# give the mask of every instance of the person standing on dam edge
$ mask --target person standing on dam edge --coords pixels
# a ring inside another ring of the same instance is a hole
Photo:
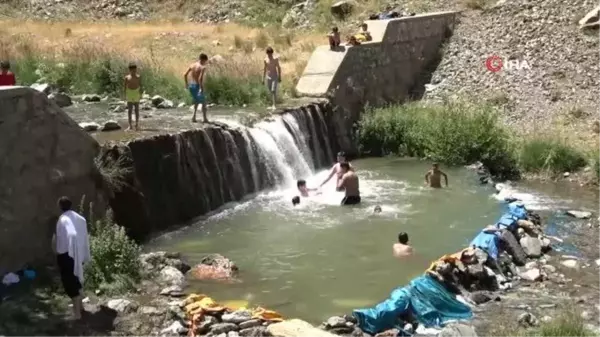
[[[277,92],[278,86],[281,81],[281,69],[279,61],[279,58],[274,56],[274,51],[272,47],[266,47],[266,57],[264,60],[263,78],[272,98],[272,104],[271,109],[275,110],[276,106],[276,102]]]
[[[184,79],[186,88],[192,97],[194,106],[194,110],[192,120],[193,123],[197,122],[196,118],[198,106],[200,103],[203,116],[203,123],[209,123],[207,116],[207,110],[205,86],[206,68],[208,60],[208,56],[202,52],[199,56],[199,60],[191,64],[184,75]],[[191,80],[188,78],[191,73]]]
[[[10,62],[5,60],[0,62],[0,86],[15,86],[16,84],[16,80],[15,75],[14,73],[10,71]]]

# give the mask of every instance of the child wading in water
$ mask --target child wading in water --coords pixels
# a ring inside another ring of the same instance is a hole
[[[142,95],[142,88],[141,75],[137,73],[137,66],[134,62],[130,63],[128,68],[130,73],[125,76],[124,91],[125,89],[125,96],[127,103],[128,114],[128,118],[129,126],[127,130],[132,130],[132,111],[135,107],[135,130],[138,130],[139,112],[139,105]]]

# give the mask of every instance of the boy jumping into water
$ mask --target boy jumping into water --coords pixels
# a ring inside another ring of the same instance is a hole
[[[350,164],[345,162],[340,164],[340,167],[342,175],[341,179],[338,182],[338,190],[341,189],[345,190],[345,196],[340,205],[350,205],[359,204],[361,200],[359,189],[359,179],[355,172],[350,169]]]
[[[443,175],[445,182],[445,186],[448,187],[448,177],[443,171],[439,170],[439,164],[435,162],[432,166],[431,170],[428,171],[425,176],[425,184],[428,185],[433,188],[441,188],[441,178]]]
[[[197,122],[196,118],[198,106],[200,103],[203,116],[203,123],[208,123],[207,114],[205,84],[206,66],[208,59],[207,54],[201,53],[199,57],[199,60],[190,65],[190,66],[184,75],[184,79],[186,87],[189,91],[194,103],[194,110],[192,122]],[[191,81],[188,81],[188,77],[191,72]]]
[[[329,175],[328,176],[323,182],[320,186],[321,187],[325,185],[334,175],[337,175],[337,178],[336,187],[342,177],[343,174],[340,166],[342,162],[343,163],[348,163],[350,171],[354,171],[354,168],[346,160],[345,153],[340,151],[337,155],[337,162],[332,168]],[[336,191],[344,191],[338,187]]]
[[[298,180],[297,183],[297,187],[302,197],[307,197],[309,196],[309,192],[314,192],[318,190],[319,189],[313,188],[307,188],[305,180]]]
[[[135,130],[138,130],[139,122],[139,105],[142,95],[143,90],[142,89],[141,75],[137,73],[137,67],[135,63],[131,62],[128,68],[130,73],[125,76],[124,88],[124,92],[127,103],[128,115],[128,120],[129,126],[127,130],[132,130],[132,110],[135,109]]]
[[[279,58],[273,56],[274,51],[273,51],[272,47],[267,47],[266,52],[267,56],[264,61],[263,78],[268,89],[272,96],[272,105],[271,109],[275,110],[278,84],[281,82],[281,68],[279,62]]]

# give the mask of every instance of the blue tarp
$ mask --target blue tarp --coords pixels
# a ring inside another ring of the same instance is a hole
[[[503,228],[507,229],[511,231],[515,230],[517,225],[517,218],[510,214],[511,213],[506,213],[501,216],[501,217],[496,224],[497,229],[498,228]]]
[[[467,305],[459,301],[435,279],[427,275],[425,275],[412,280],[408,286],[398,288],[393,291],[389,298],[372,308],[354,310],[353,315],[357,318],[360,328],[368,333],[375,334],[393,328],[402,328],[398,316],[410,310],[411,314],[418,322],[426,327],[435,327],[442,326],[449,321],[468,319],[472,318],[472,311]]]
[[[517,218],[523,220],[527,218],[527,211],[522,202],[516,201],[518,202],[513,202],[508,205],[508,209],[510,214]]]
[[[485,251],[489,256],[495,260],[498,258],[499,251],[498,247],[499,237],[494,233],[488,233],[481,231],[471,242],[468,246],[474,246],[479,248]]]

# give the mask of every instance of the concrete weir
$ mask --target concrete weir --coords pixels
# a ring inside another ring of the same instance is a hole
[[[328,46],[320,46],[313,53],[295,89],[300,95],[329,98],[336,109],[334,116],[336,120],[335,136],[343,149],[349,153],[356,153],[356,149],[351,139],[352,126],[358,121],[361,112],[366,105],[374,107],[420,97],[423,92],[423,88],[440,57],[440,49],[445,39],[450,36],[455,24],[456,12],[438,12],[387,20],[366,20],[374,40],[357,46],[345,46],[342,51],[331,51]]]

